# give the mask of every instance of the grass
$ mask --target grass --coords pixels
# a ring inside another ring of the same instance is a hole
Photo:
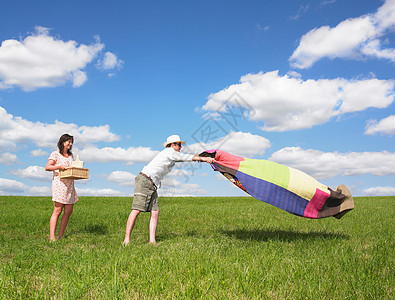
[[[394,229],[393,225],[395,197],[367,197],[355,199],[356,208],[339,220],[332,218],[313,220],[297,217],[252,198],[160,198],[161,210],[157,235],[157,245],[148,245],[148,213],[138,216],[130,247],[122,247],[125,225],[131,206],[131,198],[80,197],[66,229],[65,238],[54,243],[49,242],[49,219],[52,212],[52,200],[47,197],[24,197],[2,196],[0,200],[0,299],[394,299]]]

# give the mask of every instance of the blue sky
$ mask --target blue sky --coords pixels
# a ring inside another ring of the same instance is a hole
[[[271,160],[302,170],[332,188],[345,183],[354,195],[395,195],[395,106],[394,102],[395,24],[395,1],[353,0],[284,1],[108,1],[9,1],[1,5],[0,18],[0,195],[51,195],[51,174],[43,169],[51,151],[55,151],[58,137],[66,132],[75,136],[73,150],[90,170],[91,180],[75,181],[78,195],[107,196],[130,196],[133,191],[134,176],[160,151],[167,136],[178,133],[187,143],[184,152],[198,153],[204,149],[220,148],[236,155]],[[164,181],[159,195],[236,196],[244,194],[211,170],[209,164],[180,164]]]

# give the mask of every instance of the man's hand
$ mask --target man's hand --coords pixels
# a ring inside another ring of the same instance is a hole
[[[198,154],[194,155],[194,156],[192,160],[196,161],[200,161],[210,163],[210,164],[214,162],[215,160],[214,158],[208,157],[201,157]]]
[[[214,162],[214,159],[210,157],[203,157],[205,160],[204,161],[211,164],[212,163]]]

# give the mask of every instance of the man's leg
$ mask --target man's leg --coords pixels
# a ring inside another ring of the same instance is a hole
[[[141,211],[140,210],[132,209],[132,210],[128,218],[126,227],[125,238],[123,243],[124,245],[128,245],[130,241],[130,236],[136,220]]]
[[[157,243],[156,242],[156,232],[158,220],[159,212],[159,210],[152,210],[151,212],[149,226],[149,242],[153,244]]]

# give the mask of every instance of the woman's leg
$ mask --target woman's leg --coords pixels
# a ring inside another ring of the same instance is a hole
[[[60,224],[58,238],[62,238],[66,227],[68,223],[70,215],[72,214],[73,210],[73,205],[75,204],[65,204],[64,207],[64,211]]]
[[[54,202],[54,208],[53,213],[50,219],[50,240],[53,241],[55,240],[55,234],[57,223],[59,216],[62,212],[64,206],[65,205],[57,202]]]

